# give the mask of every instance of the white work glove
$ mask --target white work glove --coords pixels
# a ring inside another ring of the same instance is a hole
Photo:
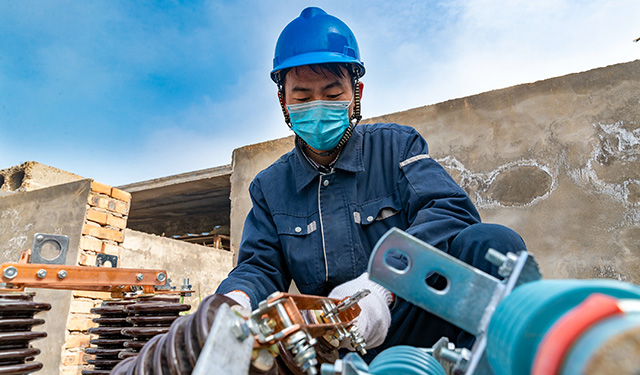
[[[367,271],[357,278],[342,284],[333,289],[327,297],[332,298],[341,299],[350,296],[363,289],[368,289],[371,293],[358,302],[361,309],[360,315],[354,320],[354,324],[357,328],[359,333],[363,336],[366,342],[366,348],[372,348],[381,345],[386,337],[391,321],[391,316],[389,307],[393,299],[392,293],[380,285],[370,280]]]
[[[251,303],[249,298],[246,293],[243,292],[238,290],[234,290],[223,295],[230,298],[233,300],[250,313],[251,311]]]

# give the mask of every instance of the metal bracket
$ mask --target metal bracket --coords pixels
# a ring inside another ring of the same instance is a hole
[[[31,253],[30,263],[35,264],[49,264],[64,265],[65,263],[68,250],[69,238],[64,235],[60,235],[41,233],[35,233]],[[45,258],[42,254],[42,248],[48,244],[54,246],[59,252],[55,258],[51,259]]]
[[[118,257],[119,256],[100,253],[96,255],[96,265],[97,267],[101,267],[108,262],[111,263],[111,267],[113,268],[117,268],[118,258]]]
[[[535,262],[526,251],[519,252],[513,259],[513,267],[506,280],[501,281],[455,258],[396,228],[392,228],[378,242],[371,255],[368,267],[371,279],[408,301],[428,311],[476,336],[472,350],[463,349],[454,360],[454,373],[472,375],[477,369],[480,373],[490,375],[494,373],[485,358],[486,337],[487,327],[498,304],[520,283],[541,278]],[[408,258],[408,266],[402,270],[395,269],[385,261],[385,257],[389,252],[402,254]],[[426,278],[434,273],[438,273],[448,281],[444,289],[438,290],[426,284]]]
[[[200,353],[192,375],[224,374],[233,375],[245,375],[249,372],[250,362],[254,340],[245,324],[245,321],[229,308],[226,303],[220,306],[216,313],[216,317],[201,353]]]

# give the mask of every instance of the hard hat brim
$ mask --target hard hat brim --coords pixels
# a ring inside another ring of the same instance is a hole
[[[324,52],[312,52],[294,56],[287,59],[275,67],[271,72],[271,77],[274,82],[278,83],[277,73],[282,70],[295,67],[315,64],[334,63],[341,63],[354,64],[359,67],[359,73],[357,78],[361,78],[365,73],[365,68],[363,63],[357,59],[340,53],[322,51]]]

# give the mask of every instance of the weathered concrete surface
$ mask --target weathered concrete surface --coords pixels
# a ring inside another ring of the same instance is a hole
[[[52,167],[36,162],[30,161],[20,165],[0,170],[0,192],[21,192],[34,190],[80,180],[84,179],[83,177]]]
[[[476,203],[485,222],[495,222],[510,226],[522,235],[530,251],[536,254],[546,278],[581,278],[604,277],[640,283],[640,143],[640,60],[512,87],[366,120],[367,123],[394,122],[415,127],[429,142],[431,155],[444,165]],[[232,245],[237,249],[240,241],[243,221],[251,206],[247,189],[252,178],[261,170],[293,147],[292,137],[234,150],[231,186],[231,223]]]
[[[85,217],[87,200],[91,186],[91,180],[82,180],[33,191],[18,193],[0,198],[0,263],[17,262],[23,249],[31,248],[34,233],[45,233],[69,235],[69,248],[65,264],[77,265],[79,244]],[[33,346],[43,351],[36,357],[45,367],[37,374],[54,375],[59,373],[61,358],[61,350],[65,337],[67,318],[72,296],[70,291],[60,291],[41,289],[29,289],[37,293],[34,300],[51,303],[52,310],[37,315],[47,322],[43,325],[34,327],[34,331],[48,332],[47,338],[33,342]]]
[[[119,267],[130,268],[165,269],[172,280],[171,284],[179,288],[183,282],[183,278],[189,278],[194,290],[195,294],[185,299],[185,303],[189,303],[196,309],[201,299],[215,292],[216,288],[232,268],[233,258],[232,253],[228,251],[197,245],[132,230],[126,228],[125,233],[124,249],[120,252]]]
[[[248,188],[252,180],[258,172],[262,170],[278,159],[281,155],[293,149],[294,145],[294,136],[289,137],[247,146],[233,150],[232,160],[231,191],[230,195],[231,203],[231,245],[234,256],[234,265],[237,260],[237,250],[239,247],[242,231],[246,217],[252,206],[251,200],[248,192]],[[286,126],[283,122],[280,126]]]

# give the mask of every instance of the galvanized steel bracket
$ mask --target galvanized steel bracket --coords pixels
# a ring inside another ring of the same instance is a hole
[[[60,235],[41,233],[36,233],[34,236],[31,252],[30,263],[35,264],[49,264],[64,265],[65,263],[68,250],[69,238],[64,235]],[[45,245],[54,246],[58,253],[54,258],[50,259],[43,256],[42,251]]]
[[[217,309],[215,320],[202,350],[199,356],[192,375],[226,374],[227,375],[246,375],[250,367],[251,354],[253,349],[254,338],[246,327],[240,327],[245,324],[245,320],[240,317],[225,303]],[[242,328],[246,328],[247,334],[245,335],[241,334]]]
[[[525,250],[518,253],[511,272],[507,279],[502,281],[467,264],[396,228],[392,228],[378,241],[371,255],[368,268],[371,279],[406,300],[428,311],[476,336],[476,340],[471,351],[464,349],[454,365],[454,373],[472,375],[477,369],[480,373],[489,375],[494,374],[484,355],[487,327],[499,302],[507,296],[517,284],[541,278],[535,262]],[[409,261],[404,269],[393,268],[385,259],[391,253],[401,254]],[[428,285],[425,280],[435,272],[447,280],[447,285],[440,290]]]

